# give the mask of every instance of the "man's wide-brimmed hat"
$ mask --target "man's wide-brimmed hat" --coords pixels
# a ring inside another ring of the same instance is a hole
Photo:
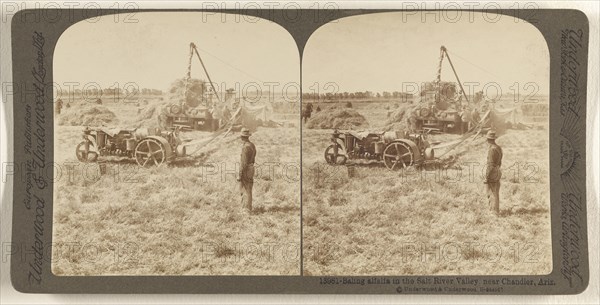
[[[491,130],[489,130],[487,134],[487,139],[495,139],[497,138],[496,133],[495,131]]]
[[[249,129],[245,128],[242,128],[241,131],[241,135],[239,136],[244,137],[250,137],[251,134]]]

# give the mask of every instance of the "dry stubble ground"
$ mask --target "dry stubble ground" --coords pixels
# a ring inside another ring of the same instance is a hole
[[[156,168],[144,169],[127,160],[113,160],[108,163],[108,173],[100,177],[97,164],[83,164],[75,161],[75,147],[81,138],[82,127],[57,126],[55,134],[55,151],[63,174],[54,184],[53,258],[52,269],[56,275],[292,275],[300,273],[300,233],[299,128],[260,128],[251,136],[258,150],[256,161],[258,166],[254,189],[254,211],[249,214],[242,211],[235,171],[241,148],[237,134],[231,135],[217,144],[211,144],[193,158]],[[208,136],[202,132],[184,133],[184,137],[194,138]],[[67,165],[72,165],[71,178],[67,173]]]
[[[304,128],[303,133],[303,251],[305,275],[480,275],[547,274],[552,271],[550,228],[548,160],[548,130],[509,130],[497,140],[504,151],[500,218],[489,212],[482,175],[487,153],[487,144],[480,138],[464,148],[457,149],[458,161],[448,170],[393,172],[378,164],[355,166],[356,177],[348,178],[346,166],[324,166],[323,151],[329,144],[331,130],[312,130]],[[354,106],[368,118],[385,116],[384,108],[379,105],[359,107]],[[447,139],[453,137],[445,135],[434,138]]]

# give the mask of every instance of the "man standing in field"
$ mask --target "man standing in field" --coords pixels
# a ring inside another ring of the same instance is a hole
[[[480,114],[477,108],[478,107],[474,107],[472,113],[471,112],[472,127],[470,127],[470,129],[475,126],[479,123],[481,119]]]
[[[410,133],[416,133],[417,131],[417,118],[415,113],[413,111],[407,119],[407,123],[408,127]]]
[[[312,103],[308,102],[304,107],[302,111],[302,118],[304,122],[305,124],[309,118],[310,119],[313,108],[313,107]]]
[[[61,111],[63,107],[63,101],[60,99],[58,99],[55,104],[55,112],[58,116],[59,115],[61,114]]]
[[[489,145],[488,152],[485,183],[487,187],[487,193],[490,209],[492,210],[498,215],[500,210],[499,201],[500,180],[502,175],[500,168],[503,155],[501,147],[495,143],[496,135],[495,131],[491,130],[487,132],[487,140]]]
[[[467,122],[467,131],[471,130],[473,126],[472,121],[472,114],[468,106],[463,106],[463,110],[461,114],[460,113],[461,121],[463,122]],[[466,130],[462,130],[463,134],[465,131]]]
[[[256,153],[255,145],[249,140],[250,132],[247,128],[242,128],[241,133],[242,146],[240,170],[240,174],[238,180],[240,183],[240,189],[242,206],[248,211],[252,211],[252,193],[254,173],[255,172],[254,165]]]

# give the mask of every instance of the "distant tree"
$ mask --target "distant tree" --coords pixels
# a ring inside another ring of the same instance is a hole
[[[378,91],[376,95],[377,98],[381,98],[381,95]]]
[[[407,102],[411,100],[412,100],[413,96],[412,94],[403,92],[401,94],[402,100],[403,102]]]
[[[387,99],[391,98],[391,93],[386,91],[383,92],[383,97]]]

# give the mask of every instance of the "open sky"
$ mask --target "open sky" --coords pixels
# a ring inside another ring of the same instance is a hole
[[[527,82],[538,83],[540,94],[547,94],[549,86],[549,57],[547,45],[541,33],[532,25],[520,19],[516,23],[514,17],[490,14],[484,17],[482,13],[472,12],[472,21],[467,12],[462,12],[461,18],[454,15],[441,16],[439,22],[435,22],[435,16],[430,14],[423,23],[421,13],[409,15],[398,12],[380,13],[344,18],[320,27],[309,39],[303,53],[303,92],[310,92],[319,86],[323,93],[325,84],[331,82],[336,83],[340,92],[373,91],[402,91],[402,83],[432,81],[436,76],[441,44],[445,46],[462,82],[478,82],[483,84],[496,81],[504,92],[509,92],[512,84],[519,82],[522,93]],[[454,75],[446,59],[442,69],[442,80],[455,81]]]
[[[264,82],[293,82],[299,85],[300,65],[299,53],[295,42],[287,31],[275,23],[257,18],[237,18],[228,14],[204,15],[199,12],[142,12],[134,14],[135,23],[124,23],[125,18],[115,18],[111,16],[103,16],[94,22],[82,21],[68,28],[60,38],[55,51],[54,62],[54,79],[57,83],[74,82],[85,83],[94,82],[105,88],[112,86],[116,81],[121,86],[129,82],[136,82],[140,88],[149,88],[166,90],[175,79],[184,77],[187,70],[187,66],[190,42],[194,42],[197,46],[213,81],[217,83],[226,82],[227,87],[234,87],[233,83],[238,82],[243,86],[250,82],[256,82],[262,86]],[[192,65],[192,77],[206,79],[198,60],[194,57]]]

